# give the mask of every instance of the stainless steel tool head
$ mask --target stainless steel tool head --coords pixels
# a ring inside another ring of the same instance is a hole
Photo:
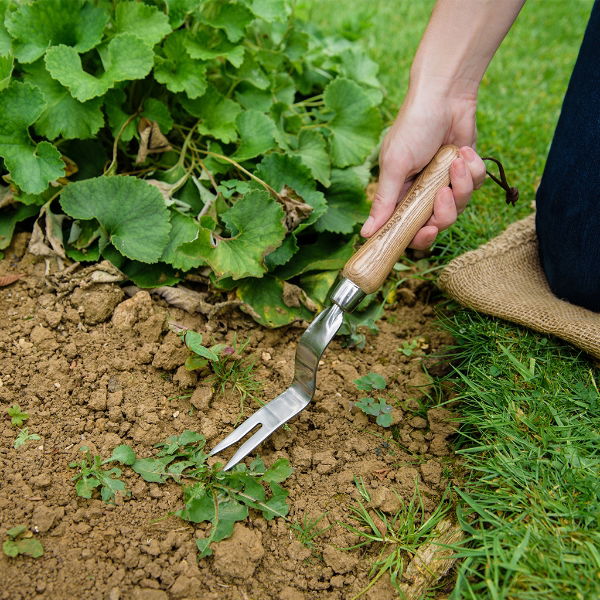
[[[224,439],[211,451],[210,456],[218,453],[243,439],[259,426],[261,427],[248,439],[243,443],[226,465],[224,470],[228,470],[245,457],[277,429],[308,406],[314,395],[316,387],[316,378],[319,361],[324,351],[342,325],[344,311],[349,311],[356,307],[365,294],[359,288],[347,279],[342,279],[331,295],[332,305],[317,316],[300,338],[295,355],[295,372],[292,384],[281,394],[259,409]]]

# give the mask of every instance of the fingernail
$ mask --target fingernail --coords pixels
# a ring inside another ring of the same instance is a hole
[[[464,149],[463,150],[463,154],[466,159],[470,162],[474,161],[476,158],[476,154],[475,152],[472,148],[468,147]]]
[[[371,231],[374,220],[372,216],[369,216],[367,220],[365,222],[361,230],[361,235],[366,237],[367,236],[371,234]]]
[[[464,160],[460,158],[456,160],[455,165],[455,171],[457,175],[461,177],[466,175],[466,166]]]

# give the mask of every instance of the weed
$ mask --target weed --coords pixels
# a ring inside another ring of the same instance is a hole
[[[44,554],[44,550],[41,542],[33,537],[33,533],[29,531],[26,525],[18,525],[6,531],[9,540],[4,541],[2,548],[5,555],[9,557],[15,557],[22,554],[37,558]]]
[[[11,425],[18,427],[22,427],[25,421],[29,419],[29,415],[26,413],[21,411],[20,407],[17,403],[11,407],[7,409],[7,413],[11,420]]]
[[[110,476],[120,477],[120,469],[105,470],[103,466],[111,462],[118,462],[129,467],[145,481],[162,484],[170,480],[182,484],[184,507],[174,513],[182,519],[195,523],[208,522],[212,524],[207,537],[196,540],[200,558],[212,554],[211,544],[226,538],[232,534],[235,522],[246,519],[250,507],[259,511],[267,520],[286,516],[289,510],[287,500],[288,492],[279,484],[293,472],[286,459],[278,459],[268,469],[258,457],[248,467],[242,463],[227,471],[223,471],[221,462],[209,467],[207,463],[208,454],[204,451],[205,439],[201,434],[188,430],[154,446],[159,449],[154,457],[138,458],[132,448],[127,445],[117,446],[109,459],[103,460],[98,456],[92,457],[88,449],[85,459],[79,463],[71,463],[70,467],[80,467],[81,471],[74,479],[78,480],[76,486],[78,495],[90,498],[94,489],[101,486],[101,497],[107,503],[117,491],[125,491],[124,483]]]
[[[231,345],[223,344],[215,344],[209,347],[202,345],[203,338],[201,334],[188,330],[178,333],[186,345],[193,353],[185,362],[186,369],[193,370],[207,369],[213,373],[207,378],[216,392],[223,394],[228,387],[240,395],[240,414],[244,413],[244,400],[248,397],[253,397],[261,390],[261,385],[253,376],[254,363],[242,357],[249,343],[249,339],[242,343],[237,342],[236,335]]]
[[[418,339],[414,339],[409,341],[407,340],[404,341],[398,351],[408,357],[412,356],[415,351],[419,345]]]
[[[124,482],[118,479],[122,473],[121,469],[114,467],[110,469],[106,469],[102,468],[105,464],[119,459],[114,458],[114,451],[112,458],[103,461],[99,455],[92,455],[88,447],[84,446],[80,448],[84,453],[84,458],[78,462],[71,462],[68,467],[77,468],[81,470],[71,479],[76,481],[76,490],[78,495],[87,499],[91,498],[94,490],[99,487],[101,498],[104,502],[110,502],[114,497],[117,492],[127,493]]]
[[[18,434],[13,445],[14,448],[17,449],[30,441],[35,441],[41,439],[39,435],[35,434],[29,434],[28,427],[23,427],[25,428],[20,429]]]
[[[383,398],[375,399],[366,397],[361,399],[354,404],[362,410],[365,414],[375,416],[377,424],[383,427],[391,427],[393,418],[391,414],[392,406],[387,404]]]
[[[353,523],[339,523],[344,527],[359,537],[362,541],[348,549],[378,546],[379,552],[369,571],[370,583],[352,599],[358,598],[368,591],[385,573],[389,574],[391,583],[396,590],[400,591],[399,587],[407,557],[414,554],[422,544],[433,538],[436,525],[448,513],[450,506],[443,497],[438,507],[427,517],[417,484],[411,502],[401,504],[401,508],[391,517],[379,509],[368,508],[366,504],[370,503],[371,498],[362,478],[355,478],[355,484],[363,501],[359,500],[356,505],[350,505],[350,517]]]
[[[355,402],[355,406],[362,410],[367,415],[375,416],[377,424],[384,427],[390,427],[392,423],[392,414],[391,416],[392,407],[382,398],[375,399],[366,397]],[[370,373],[355,380],[354,383],[359,390],[367,391],[382,390],[386,388],[387,384],[384,377],[376,373]]]
[[[317,537],[323,534],[330,529],[334,525],[330,524],[319,529],[318,525],[327,514],[328,513],[323,513],[319,516],[314,518],[305,515],[301,523],[290,523],[290,528],[293,530],[296,537],[304,546],[313,551],[315,547],[314,541]]]

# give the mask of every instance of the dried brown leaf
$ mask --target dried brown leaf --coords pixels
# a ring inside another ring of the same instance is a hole
[[[300,287],[285,281],[283,283],[283,301],[286,306],[294,308],[299,308],[302,304],[309,310],[317,313],[318,307]]]
[[[309,216],[313,209],[309,204],[305,203],[301,197],[292,189],[286,186],[285,185],[278,195],[279,199],[283,206],[285,213],[285,224],[289,232],[292,231],[304,220]]]
[[[10,274],[8,275],[0,276],[0,287],[5,287],[13,283],[23,277],[23,274]]]
[[[152,121],[143,117],[139,120],[138,127],[138,131],[140,135],[140,144],[135,162],[138,164],[143,163],[146,159],[148,154],[165,152],[172,149],[168,140],[161,131],[157,121]]]

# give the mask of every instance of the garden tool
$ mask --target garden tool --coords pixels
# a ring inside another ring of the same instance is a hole
[[[442,147],[417,178],[390,218],[349,260],[342,271],[342,276],[330,295],[331,304],[316,317],[300,338],[295,355],[295,371],[292,383],[283,393],[264,405],[215,446],[209,455],[214,455],[239,442],[259,426],[259,429],[240,446],[226,465],[225,471],[233,467],[280,427],[308,406],[314,395],[319,361],[326,348],[341,326],[345,313],[354,310],[365,296],[378,290],[416,233],[431,217],[435,195],[441,188],[449,185],[449,169],[453,160],[459,156],[458,148],[449,145]]]

